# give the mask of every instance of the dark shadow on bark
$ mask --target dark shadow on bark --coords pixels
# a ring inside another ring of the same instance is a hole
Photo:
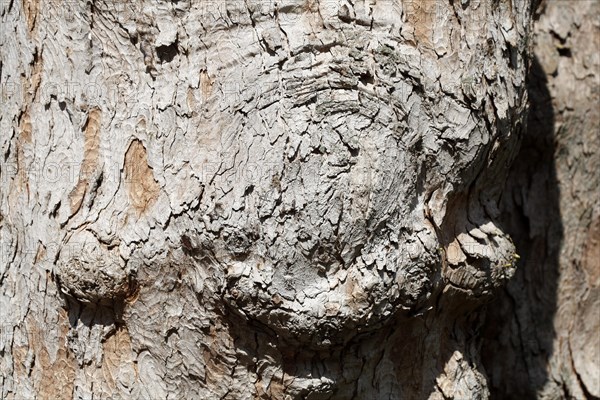
[[[120,325],[124,324],[122,315],[123,315],[124,304],[120,302],[111,305],[85,304],[72,299],[65,300],[65,307],[68,312],[70,326],[75,329],[80,323],[91,329],[93,325],[109,326],[115,324]]]
[[[464,360],[476,371],[484,371],[477,351],[480,340],[480,329],[483,322],[480,303],[459,291],[448,291],[443,294],[444,299],[437,304],[438,309],[416,315],[397,314],[385,327],[357,335],[341,345],[320,349],[315,349],[296,343],[287,342],[261,323],[246,320],[228,307],[221,316],[239,352],[237,362],[265,379],[269,366],[281,371],[270,379],[276,385],[283,385],[281,372],[295,380],[322,380],[321,384],[313,383],[310,388],[288,393],[295,399],[365,399],[364,387],[373,388],[381,399],[421,400],[440,393],[438,378],[443,376],[445,367],[452,360]],[[259,398],[279,398],[272,395]],[[472,374],[463,379],[474,379]]]
[[[548,379],[546,365],[552,353],[552,346],[556,333],[553,327],[553,319],[557,309],[557,293],[559,252],[563,238],[563,229],[559,205],[559,189],[557,181],[554,156],[555,148],[554,116],[547,78],[537,59],[534,59],[529,76],[528,89],[531,104],[527,130],[524,135],[521,148],[511,170],[501,203],[503,224],[515,242],[518,253],[521,257],[516,274],[496,300],[487,306],[487,313],[483,331],[482,360],[489,378],[489,386],[493,399],[514,399],[535,398],[537,392],[543,388]]]

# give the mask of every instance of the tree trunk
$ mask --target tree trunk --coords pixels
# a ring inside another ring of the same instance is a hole
[[[527,134],[510,176],[503,200],[507,230],[515,241],[522,258],[516,275],[496,302],[489,308],[484,337],[483,357],[493,393],[499,398],[537,398],[541,399],[584,398],[600,398],[600,242],[600,134],[600,60],[598,51],[600,47],[600,4],[596,1],[559,1],[547,1],[535,30],[535,61],[532,67],[529,86],[531,105]]]
[[[523,152],[542,141],[539,171],[529,155],[519,156],[502,203],[499,198],[525,126],[534,3],[530,0],[418,1],[376,0],[252,0],[152,2],[38,2],[1,2],[0,81],[2,91],[0,173],[0,295],[2,398],[399,399],[481,399],[489,397],[487,369],[493,392],[519,395],[512,373],[499,356],[505,351],[533,376],[523,388],[550,398],[564,388],[574,395],[597,394],[597,355],[583,350],[591,342],[599,276],[594,268],[598,218],[592,152],[597,150],[598,115],[590,100],[597,96],[597,60],[583,34],[597,27],[578,8],[563,27],[565,16],[550,2],[554,14],[539,20],[540,65],[550,74],[553,50],[561,57],[553,87],[554,121],[539,111],[541,137],[527,133]],[[500,292],[501,298],[489,311],[509,322],[497,328],[516,341],[507,342],[491,335],[480,308]],[[557,144],[556,175],[547,175],[552,143]],[[502,290],[515,271],[519,252],[525,261],[515,281]],[[573,95],[562,91],[573,75],[579,80]],[[540,313],[559,309],[551,326]],[[547,281],[527,276],[543,267]],[[557,142],[546,137],[556,122]],[[482,325],[486,339],[483,354],[479,345]],[[582,64],[577,48],[590,56]],[[581,141],[581,131],[590,137],[589,146]],[[562,223],[551,218],[560,209]],[[533,343],[538,327],[543,337]]]

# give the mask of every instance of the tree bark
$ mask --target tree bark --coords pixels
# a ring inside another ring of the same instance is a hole
[[[573,61],[559,70],[573,71],[579,90],[568,97],[557,89],[554,120],[541,118],[543,139],[527,134],[524,150],[543,140],[540,160],[552,160],[546,132],[562,122],[564,147],[575,153],[557,156],[556,179],[543,170],[538,181],[529,156],[519,157],[502,203],[499,199],[525,127],[534,3],[530,0],[349,1],[339,0],[122,2],[100,1],[72,2],[1,2],[0,83],[2,88],[0,198],[0,289],[2,398],[401,399],[488,399],[488,365],[494,394],[520,395],[498,356],[504,350],[531,373],[560,374],[571,360],[570,380],[533,377],[525,387],[548,397],[559,392],[554,382],[573,395],[595,394],[594,355],[581,349],[591,342],[598,273],[593,267],[597,236],[590,221],[598,221],[592,174],[597,138],[590,138],[591,148],[579,144],[580,130],[591,133],[599,124],[589,100],[597,96],[597,61],[582,34],[598,26],[574,13],[566,29],[554,4],[547,6],[556,14],[538,22],[539,63],[549,74],[554,41],[579,43],[555,51]],[[532,306],[524,311],[503,297],[489,311],[517,324],[498,328],[520,342],[529,341],[538,312],[557,309],[554,336],[542,338],[538,347],[547,351],[562,343],[548,361],[534,347],[494,341],[481,310],[515,273],[520,251],[526,266],[504,292]],[[537,289],[526,275],[538,254],[555,273]],[[531,219],[544,192],[550,202],[538,225],[521,226],[516,209]],[[557,165],[580,157],[591,159],[588,167]],[[586,304],[578,313],[560,310],[562,300],[572,309],[580,300]],[[570,214],[559,224],[550,217],[559,209]],[[536,290],[557,297],[535,303]],[[588,328],[574,333],[572,314]],[[590,59],[577,65],[579,44]],[[563,197],[560,182],[568,182],[571,197]],[[484,353],[480,352],[480,329],[485,331]],[[569,76],[556,74],[556,88]],[[546,193],[529,183],[546,183]],[[512,206],[515,190],[524,198]],[[517,240],[516,249],[503,224]]]
[[[515,276],[498,300],[489,308],[484,337],[483,356],[493,392],[497,398],[581,399],[600,398],[600,264],[600,160],[598,155],[600,148],[600,60],[598,54],[600,47],[599,3],[594,1],[548,1],[535,27],[535,62],[531,71],[529,86],[531,107],[527,133],[510,175],[503,200],[507,230],[515,241],[522,260]]]

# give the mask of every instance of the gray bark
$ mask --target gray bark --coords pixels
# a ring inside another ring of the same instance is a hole
[[[2,239],[0,286],[2,398],[167,398],[454,399],[488,398],[489,390],[479,350],[480,310],[516,271],[517,250],[500,225],[499,198],[525,124],[533,4],[530,0],[350,1],[223,1],[42,3],[37,1],[1,2],[0,81],[2,85],[0,231]]]

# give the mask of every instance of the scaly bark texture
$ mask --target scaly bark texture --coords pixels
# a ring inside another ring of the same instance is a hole
[[[515,273],[516,249],[497,221],[502,214],[497,203],[525,124],[533,1],[529,0],[414,1],[388,0],[338,0],[119,2],[98,0],[68,3],[26,1],[1,2],[0,81],[2,85],[0,233],[2,240],[0,287],[2,398],[401,399],[482,399],[490,396],[478,349],[479,308]]]
[[[507,230],[512,236],[523,259],[514,278],[498,301],[489,307],[483,351],[483,358],[491,383],[492,392],[499,398],[579,399],[600,397],[600,113],[600,2],[584,1],[547,1],[535,29],[535,62],[532,69],[529,84],[531,108],[527,134],[510,176],[503,201]]]

